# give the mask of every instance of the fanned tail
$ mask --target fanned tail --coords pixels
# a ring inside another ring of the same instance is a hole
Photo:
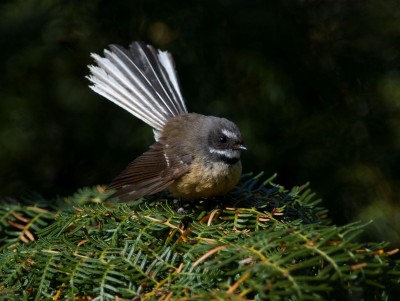
[[[110,50],[104,50],[104,57],[92,53],[91,54],[98,66],[89,65],[90,73],[87,77],[91,82],[90,88],[99,94],[108,99],[151,126],[156,132],[161,131],[166,122],[171,118],[182,113],[187,113],[186,106],[181,94],[179,83],[172,57],[169,53],[154,49],[151,45],[146,45],[142,42],[133,42],[129,49],[116,45],[110,45]]]

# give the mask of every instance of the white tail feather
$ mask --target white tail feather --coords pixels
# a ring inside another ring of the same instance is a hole
[[[140,42],[133,42],[129,51],[119,46],[114,45],[110,46],[111,51],[107,50],[104,51],[105,58],[95,54],[91,54],[98,66],[89,66],[90,73],[87,77],[91,82],[90,88],[99,94],[113,102],[135,116],[148,124],[155,129],[156,137],[169,119],[179,114],[187,113],[185,103],[182,97],[176,72],[175,72],[173,59],[168,52],[156,51],[151,46],[147,46]]]
[[[91,85],[90,88],[97,93],[108,99],[121,107],[138,118],[142,120],[156,129],[161,130],[164,124],[161,121],[157,122],[158,117],[148,114],[147,115],[136,107],[132,105],[132,102],[130,92],[128,91],[105,72],[104,69],[94,66],[89,66],[90,69],[93,75],[88,77],[94,85]]]
[[[166,102],[153,85],[151,79],[147,78],[143,71],[139,66],[135,64],[133,60],[124,52],[119,48],[113,46],[115,53],[105,50],[105,53],[108,57],[113,59],[115,65],[117,63],[119,68],[124,71],[129,78],[130,84],[135,83],[147,94],[147,98],[145,99],[143,104],[146,105],[148,101],[151,102],[150,106],[154,106],[158,109],[162,111],[166,115],[170,113],[174,116],[172,109]],[[153,78],[157,80],[161,87],[163,92],[165,93],[165,88],[159,80],[155,75],[155,71],[153,69]],[[142,78],[140,79],[131,71],[134,70],[138,72]],[[124,62],[119,57],[124,57],[126,61],[132,65],[130,67]],[[154,91],[146,89],[145,84],[148,84]],[[148,61],[146,54],[140,59]],[[151,92],[155,93],[155,95],[151,95]],[[123,76],[125,75],[120,72]],[[149,64],[150,68],[152,66]],[[165,110],[167,109],[169,113]]]
[[[180,87],[175,68],[174,62],[172,57],[171,54],[166,51],[159,51],[158,53],[158,57],[161,63],[167,72],[170,79],[178,94],[180,109],[187,112],[187,109],[184,101],[180,91]]]
[[[157,71],[153,68],[157,67],[160,68],[160,66],[156,59],[157,66],[153,66],[150,61],[150,57],[146,54],[143,54],[143,60],[145,61],[147,68],[149,68],[152,73],[152,78],[156,80],[162,90],[157,92],[157,88],[154,87],[158,98],[163,104],[170,112],[174,116],[178,110],[175,102],[167,92],[172,90],[170,90],[170,80],[165,78],[165,76],[162,72],[161,74],[165,80],[165,83],[162,83],[161,80],[157,74]],[[153,83],[148,79],[144,73],[142,73],[139,67],[135,66],[140,72],[143,77],[145,78],[149,85],[156,85]],[[154,50],[151,46],[147,46],[154,56]],[[162,93],[165,97],[165,98],[160,95]],[[169,104],[166,104],[168,100]]]

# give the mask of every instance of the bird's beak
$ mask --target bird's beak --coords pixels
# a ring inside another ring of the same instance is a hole
[[[239,143],[235,144],[233,148],[236,150],[244,151],[248,150],[247,149],[243,143]]]

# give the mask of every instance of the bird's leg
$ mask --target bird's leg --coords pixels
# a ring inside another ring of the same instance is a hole
[[[183,204],[182,197],[179,197],[178,200],[178,207],[179,205],[177,212],[179,214],[183,215],[187,213],[183,206]]]

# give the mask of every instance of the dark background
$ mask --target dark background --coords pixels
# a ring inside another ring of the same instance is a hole
[[[388,240],[400,246],[400,211],[399,207],[400,173],[400,82],[399,63],[400,35],[400,1],[305,1],[107,1],[103,0],[65,1],[11,0],[0,3],[0,195],[17,198],[33,190],[49,198],[69,195],[81,187],[108,183],[133,159],[147,149],[153,140],[151,129],[115,105],[92,92],[88,87],[86,64],[91,64],[90,52],[100,53],[110,42],[127,46],[133,40],[141,40],[171,52],[174,56],[186,100],[191,111],[227,117],[239,124],[249,150],[243,157],[244,172],[265,172],[266,177],[278,172],[277,183],[290,187],[308,182],[327,207],[334,222],[340,224],[356,220],[376,220],[366,233],[371,239]]]

